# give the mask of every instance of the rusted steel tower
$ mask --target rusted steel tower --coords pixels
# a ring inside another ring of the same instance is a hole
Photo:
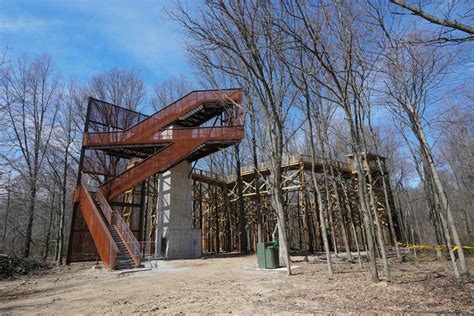
[[[99,256],[106,267],[112,269],[132,268],[140,265],[143,247],[141,242],[144,238],[147,223],[143,223],[149,189],[147,179],[157,174],[162,175],[160,189],[162,209],[162,217],[168,220],[165,228],[163,224],[157,232],[155,253],[159,255],[162,248],[166,248],[165,254],[169,257],[195,257],[200,255],[200,238],[192,228],[192,189],[189,177],[191,170],[189,163],[242,140],[244,136],[244,115],[241,107],[242,93],[239,89],[194,91],[150,116],[91,98],[88,104],[78,176],[77,187],[74,193],[74,206],[67,261],[91,260]],[[137,210],[124,216],[127,209]],[[175,210],[171,209],[175,203],[181,203]],[[201,127],[207,122],[212,122],[211,126]]]

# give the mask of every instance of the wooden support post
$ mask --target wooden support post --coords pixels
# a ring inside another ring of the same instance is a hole
[[[304,250],[307,251],[312,252],[313,247],[312,244],[312,240],[309,228],[309,221],[308,210],[306,200],[306,183],[305,174],[304,161],[301,161],[300,166],[300,177],[301,187],[299,192],[300,194],[300,201],[301,209],[303,220],[303,227],[305,247]]]
[[[215,232],[216,244],[215,248],[215,252],[218,253],[220,249],[220,242],[219,237],[220,239],[220,234],[219,223],[220,225],[219,216],[219,205],[218,200],[217,187],[214,188],[215,216],[215,226],[216,224]]]

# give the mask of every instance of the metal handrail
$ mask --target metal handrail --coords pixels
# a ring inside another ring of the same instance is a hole
[[[100,190],[96,193],[96,200],[100,207],[100,209],[106,218],[109,225],[112,224],[112,217],[113,211],[109,204],[105,198]]]
[[[140,244],[133,233],[129,228],[127,224],[123,219],[121,215],[115,210],[112,214],[112,223],[116,228],[124,240],[124,243],[132,258],[138,267],[140,264],[140,259],[141,253]]]
[[[148,120],[154,119],[157,120],[163,119],[171,114],[178,114],[176,113],[184,114],[183,111],[188,111],[197,106],[197,101],[204,101],[204,100],[212,102],[213,100],[217,101],[221,101],[225,99],[225,97],[231,98],[230,95],[236,93],[241,94],[241,89],[215,89],[213,90],[196,90],[192,91],[186,95],[175,101],[138,123],[130,127],[128,130],[132,129]],[[194,102],[186,102],[186,100],[191,99],[191,96],[196,96]],[[228,90],[232,93],[227,94]]]
[[[216,138],[218,134],[225,136],[223,131],[230,131],[243,129],[243,126],[239,125],[240,126],[219,126],[209,127],[187,128],[183,128],[162,130],[158,130],[153,133],[146,135],[146,137],[132,139],[127,134],[127,132],[121,133],[110,132],[105,134],[100,132],[86,133],[84,135],[83,145],[91,147],[94,146],[121,145],[132,145],[152,143],[167,143],[182,139],[187,139],[199,137],[206,134]]]
[[[203,103],[210,102],[225,102],[226,97],[235,101],[240,101],[241,97],[241,90],[226,90],[231,92],[227,95],[225,91],[213,90],[206,90],[204,91],[194,91],[176,101],[152,115],[123,131],[101,132],[85,133],[83,142],[85,146],[93,140],[89,139],[95,137],[100,141],[105,142],[108,138],[111,143],[130,142],[138,143],[144,138],[149,138],[149,141],[159,141],[161,138],[155,139],[156,135],[166,123],[165,118],[170,122],[180,116],[190,111]],[[243,112],[240,108],[233,121],[235,125],[243,124],[244,117]]]
[[[109,198],[111,198],[107,192],[110,187],[122,187],[122,191],[128,189],[128,185],[124,186],[126,182],[133,178],[132,182],[136,182],[137,176],[142,174],[146,174],[150,173],[150,177],[154,173],[167,171],[165,169],[172,165],[184,155],[209,141],[216,140],[220,141],[227,140],[242,139],[244,135],[244,127],[216,127],[212,129],[185,129],[177,131],[180,136],[175,136],[175,134],[171,129],[173,141],[172,150],[169,146],[162,151],[154,154],[136,164],[133,168],[127,170],[121,174],[109,180],[100,187],[100,191]],[[145,168],[149,163],[149,167]]]

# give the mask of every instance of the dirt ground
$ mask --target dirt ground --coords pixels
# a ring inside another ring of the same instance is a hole
[[[169,261],[159,261],[156,270],[119,275],[115,272],[92,269],[93,263],[83,263],[55,268],[47,273],[0,282],[0,314],[72,314],[191,313],[317,313],[340,312],[400,312],[473,313],[474,282],[456,284],[449,269],[449,262],[425,261],[421,263],[407,262],[392,265],[391,282],[383,281],[377,284],[371,282],[367,267],[361,270],[357,264],[336,260],[334,277],[328,277],[324,262],[311,258],[306,262],[300,257],[294,257],[295,275],[288,277],[285,271],[257,270],[255,256],[240,257]],[[470,267],[473,271],[474,258],[469,258]]]

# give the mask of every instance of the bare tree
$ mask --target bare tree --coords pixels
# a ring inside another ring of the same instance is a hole
[[[194,85],[185,77],[182,74],[181,76],[168,79],[154,85],[153,89],[153,93],[151,99],[151,104],[156,111],[164,107],[174,101],[178,99],[191,91]]]
[[[440,127],[444,131],[440,140],[441,155],[447,163],[452,174],[453,183],[449,185],[452,189],[454,195],[451,199],[455,201],[459,201],[462,206],[462,212],[465,218],[468,236],[474,233],[471,222],[474,215],[474,142],[471,141],[474,139],[474,114],[470,109],[472,108],[474,99],[465,98],[466,104],[466,108],[455,106],[452,109],[443,120]],[[470,240],[468,237],[465,241]]]
[[[2,103],[5,113],[5,127],[1,141],[5,149],[0,153],[0,158],[5,161],[12,170],[23,178],[28,185],[27,214],[25,237],[23,252],[23,256],[29,256],[32,239],[32,232],[35,213],[38,185],[38,178],[49,146],[61,99],[61,87],[53,68],[51,58],[43,55],[33,60],[20,59],[13,65],[2,70],[2,75],[0,84]]]
[[[146,97],[146,90],[143,79],[137,70],[133,69],[124,70],[115,67],[110,70],[93,76],[86,90],[88,95],[110,103],[134,110],[141,110]]]
[[[366,176],[363,168],[364,136],[362,129],[364,122],[364,106],[357,94],[367,86],[369,61],[364,60],[366,49],[362,49],[362,39],[366,33],[362,33],[366,25],[362,21],[356,5],[348,2],[334,3],[320,2],[316,5],[297,2],[286,5],[284,9],[290,17],[281,21],[281,30],[289,34],[294,42],[308,52],[317,62],[324,74],[320,76],[312,76],[326,92],[322,93],[322,97],[335,104],[343,111],[350,132],[351,148],[354,155],[354,165],[357,171],[359,201],[364,218],[372,278],[375,282],[379,281],[376,262],[373,221],[367,189]],[[366,37],[363,45],[368,45],[371,39]],[[349,15],[353,19],[346,19]]]
[[[65,223],[66,213],[69,209],[68,196],[73,190],[75,181],[70,177],[75,175],[74,168],[77,161],[77,154],[80,148],[75,148],[80,143],[78,139],[79,131],[75,123],[76,109],[82,102],[84,98],[78,86],[75,82],[71,81],[66,90],[63,99],[63,109],[59,115],[58,119],[58,123],[53,133],[54,140],[51,145],[47,157],[52,176],[59,191],[59,208],[57,226],[57,233],[55,255],[57,263],[62,265],[63,261],[65,248]]]
[[[246,3],[231,1],[208,1],[203,11],[192,14],[179,3],[175,12],[171,13],[172,17],[182,25],[193,42],[194,47],[190,47],[191,54],[208,62],[209,67],[215,67],[244,81],[255,93],[259,110],[262,115],[263,125],[268,136],[271,167],[272,204],[277,214],[280,242],[281,257],[286,261],[288,274],[291,274],[287,234],[285,223],[285,209],[283,200],[281,166],[283,150],[285,123],[292,100],[289,94],[289,80],[283,73],[283,66],[277,53],[285,41],[281,38],[282,34],[273,26],[273,20],[278,18],[278,10],[270,3]],[[231,63],[222,64],[220,57],[226,57]]]
[[[440,213],[441,221],[445,216],[445,233],[448,241],[451,235],[457,248],[461,270],[461,275],[468,274],[468,268],[461,243],[448,198],[440,178],[431,146],[426,135],[425,111],[430,102],[434,90],[438,88],[450,62],[449,55],[441,56],[438,50],[417,45],[398,45],[394,42],[386,56],[385,67],[384,71],[386,75],[385,85],[388,104],[392,110],[411,131],[419,144],[422,157],[422,163],[427,173],[427,180],[435,189],[435,198],[439,203],[444,214]],[[449,247],[450,254],[453,249]],[[455,273],[457,269],[453,266]]]
[[[438,14],[442,15],[441,17],[428,13],[425,7],[429,6],[429,1],[416,1],[416,4],[412,4],[407,1],[401,0],[390,0],[391,3],[409,12],[413,15],[417,16],[435,25],[443,27],[442,28],[437,36],[432,39],[425,40],[426,43],[465,42],[474,40],[474,27],[459,21],[459,19],[465,18],[468,22],[470,17],[474,14],[474,7],[466,1],[464,5],[468,7],[466,8],[459,5],[462,1],[450,1],[447,5],[443,4],[433,8],[432,10]],[[453,31],[458,31],[466,35],[463,36],[452,35]],[[447,7],[444,10],[440,7]],[[456,11],[461,11],[460,14]],[[461,7],[458,10],[457,7]]]
[[[308,141],[311,155],[311,176],[317,196],[318,211],[321,233],[325,250],[327,266],[329,274],[333,275],[333,268],[328,237],[328,228],[326,223],[325,208],[329,216],[331,211],[329,208],[329,192],[327,183],[328,175],[326,165],[323,166],[323,178],[326,191],[326,206],[324,202],[322,191],[316,171],[316,164],[321,157],[326,158],[325,145],[327,134],[327,125],[324,119],[326,117],[322,111],[322,98],[320,97],[319,84],[313,80],[306,73],[308,69],[314,69],[314,64],[308,62],[303,52],[299,51],[297,55],[298,63],[292,63],[293,59],[285,61],[292,81],[298,88],[304,99],[302,109],[306,119],[307,126],[306,137]],[[332,225],[332,217],[330,217],[331,230],[334,249],[337,256],[337,248]],[[319,141],[320,154],[318,157],[318,150],[315,141],[315,136]],[[347,246],[348,251],[350,257],[350,251]],[[316,135],[314,135],[314,130],[316,130]]]

